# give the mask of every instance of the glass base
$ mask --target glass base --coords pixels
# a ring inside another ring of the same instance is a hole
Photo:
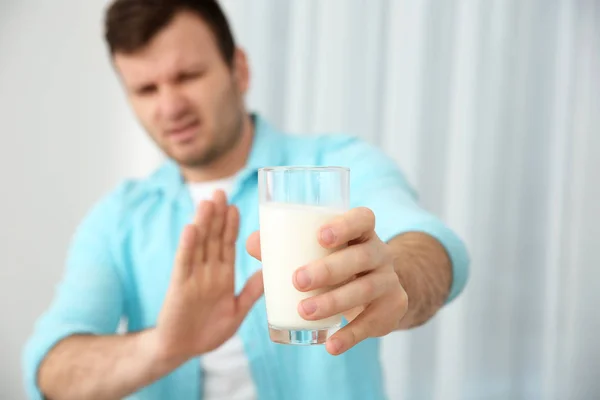
[[[269,325],[269,333],[271,341],[282,344],[297,345],[315,345],[324,344],[328,338],[332,336],[340,327],[335,327],[312,330],[295,330],[280,328]]]

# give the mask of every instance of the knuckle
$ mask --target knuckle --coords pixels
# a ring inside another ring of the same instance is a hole
[[[400,289],[394,297],[393,303],[395,308],[399,310],[407,309],[408,307],[408,297],[405,291]]]
[[[359,286],[360,294],[363,299],[370,299],[374,297],[376,289],[376,285],[374,281],[371,279],[364,279],[360,284]]]
[[[400,298],[401,306],[404,309],[408,309],[409,303],[409,299],[408,295],[406,291],[403,290],[402,289]]]
[[[395,262],[396,257],[394,253],[388,245],[385,245],[383,251],[381,252],[382,262],[384,264],[390,264],[394,262]]]
[[[343,215],[334,220],[332,224],[332,227],[338,238],[345,238],[349,235],[351,227],[351,223],[347,215]]]
[[[320,266],[317,269],[318,273],[316,275],[318,283],[322,283],[324,284],[330,282],[334,279],[334,271],[332,266],[330,262],[323,260],[320,262]]]
[[[381,259],[386,261],[391,260],[394,256],[394,252],[391,246],[379,239],[377,242],[377,253],[380,257]]]
[[[334,294],[329,293],[329,294],[323,296],[323,297],[320,302],[318,309],[320,310],[320,314],[328,314],[333,313],[337,311],[338,303],[338,301]]]
[[[357,263],[361,266],[367,266],[370,262],[372,255],[370,247],[365,245],[360,245],[362,246],[356,246],[355,249],[355,259]]]
[[[224,236],[223,241],[223,245],[226,246],[234,246],[236,241],[236,237],[233,234],[229,233],[225,235]]]
[[[351,342],[352,346],[358,343],[359,339],[359,335],[356,328],[350,330],[351,335]]]
[[[360,207],[359,210],[359,215],[366,221],[369,226],[374,226],[375,224],[375,216],[374,212],[370,209],[366,207]]]
[[[371,320],[365,320],[360,324],[358,324],[354,327],[353,332],[353,344],[356,345],[370,336],[369,331],[369,325],[373,325],[373,321]]]

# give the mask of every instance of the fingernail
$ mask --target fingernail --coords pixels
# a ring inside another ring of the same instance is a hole
[[[302,307],[306,315],[310,315],[314,313],[316,311],[317,307],[316,303],[313,301],[306,301],[302,303]]]
[[[333,353],[337,354],[341,351],[342,347],[342,344],[340,340],[336,338],[332,338],[334,339],[330,339],[330,347],[333,352]]]
[[[305,288],[310,286],[311,282],[311,278],[309,272],[304,269],[299,269],[296,273],[296,282],[298,287],[301,288]]]
[[[334,243],[336,238],[335,237],[333,230],[331,228],[327,228],[321,231],[321,241],[325,244],[329,245]]]

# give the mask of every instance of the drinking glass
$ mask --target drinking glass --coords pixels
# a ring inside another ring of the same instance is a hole
[[[298,313],[299,304],[302,300],[325,292],[332,288],[326,288],[305,292],[298,291],[293,284],[293,274],[298,268],[328,255],[342,248],[326,249],[318,243],[318,236],[321,226],[349,209],[349,188],[350,170],[343,167],[267,167],[259,170],[259,204],[261,251],[266,304],[270,338],[273,342],[299,345],[322,344],[340,327],[342,319],[341,314],[315,321],[304,320]]]

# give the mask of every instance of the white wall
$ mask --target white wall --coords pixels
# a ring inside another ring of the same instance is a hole
[[[132,149],[128,142],[137,138],[142,145],[148,146],[132,120],[108,61],[101,35],[101,15],[105,1],[15,1],[2,0],[0,4],[0,179],[2,186],[0,200],[0,370],[0,399],[24,399],[20,362],[22,347],[33,326],[33,322],[47,306],[53,294],[54,286],[61,274],[68,241],[77,223],[94,201],[117,183],[124,173],[135,172],[135,150],[149,152],[143,146]]]

